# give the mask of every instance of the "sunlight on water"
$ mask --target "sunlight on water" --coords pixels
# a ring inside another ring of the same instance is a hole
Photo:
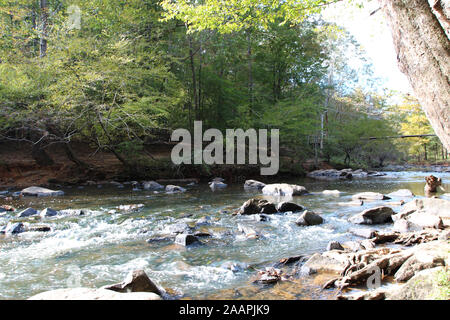
[[[47,233],[29,232],[14,236],[0,236],[0,299],[22,299],[43,291],[66,287],[74,272],[80,272],[80,286],[97,287],[121,281],[130,270],[144,269],[153,280],[162,286],[191,298],[280,298],[292,299],[325,298],[324,294],[317,291],[319,287],[312,279],[299,279],[294,283],[285,283],[266,289],[250,284],[256,268],[271,264],[284,257],[308,254],[324,250],[330,240],[346,241],[353,238],[347,231],[351,224],[346,219],[366,208],[378,205],[383,201],[366,202],[363,207],[342,207],[336,203],[350,201],[353,194],[365,191],[373,191],[386,193],[406,188],[418,196],[423,196],[424,177],[431,173],[419,172],[393,172],[386,177],[334,182],[299,179],[288,182],[304,185],[313,195],[294,197],[293,201],[323,216],[326,222],[320,226],[300,227],[294,223],[299,214],[289,213],[270,216],[270,221],[260,222],[249,216],[236,217],[231,215],[243,202],[260,193],[244,191],[241,185],[235,185],[223,190],[213,192],[205,185],[190,187],[185,194],[169,194],[108,188],[65,189],[66,195],[58,198],[29,198],[18,200],[13,204],[20,210],[31,206],[37,209],[48,207],[56,209],[85,209],[85,216],[71,215],[43,219],[37,222],[51,225],[52,231]],[[214,237],[202,239],[203,244],[187,248],[176,246],[171,240],[146,243],[147,239],[161,236],[180,227],[187,228],[193,227],[198,219],[206,216],[210,217],[197,229],[211,233]],[[107,213],[123,204],[145,204],[139,211],[126,213],[122,212]],[[247,239],[238,229],[238,224],[252,228],[261,236],[257,239]],[[446,190],[450,190],[450,173],[435,173],[437,177],[442,177]],[[322,195],[321,190],[341,190],[341,196]],[[7,214],[0,217],[0,227],[10,220],[21,221]],[[401,207],[392,207],[396,212]]]

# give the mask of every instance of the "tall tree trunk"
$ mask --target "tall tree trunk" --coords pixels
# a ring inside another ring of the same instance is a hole
[[[47,0],[40,0],[41,20],[41,26],[40,47],[40,56],[41,58],[45,56],[47,52],[47,39],[48,19],[48,4]]]
[[[254,100],[253,89],[254,85],[253,80],[253,63],[252,50],[251,35],[250,30],[247,30],[247,49],[248,69],[248,85],[249,99],[250,105],[249,112],[249,116],[251,116],[253,110]]]
[[[435,132],[447,150],[450,150],[450,43],[444,27],[445,23],[441,23],[426,0],[378,0],[391,29],[400,70],[407,76],[416,96],[429,120]]]
[[[190,64],[192,76],[192,88],[193,92],[194,110],[194,120],[198,120],[199,101],[198,96],[197,85],[197,81],[195,68],[194,53],[193,48],[192,37],[188,34],[189,50],[190,60]]]

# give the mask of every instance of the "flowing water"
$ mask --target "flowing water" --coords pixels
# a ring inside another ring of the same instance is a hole
[[[423,196],[424,178],[430,172],[392,172],[383,177],[330,182],[307,179],[297,179],[286,182],[304,185],[312,195],[295,197],[291,200],[325,217],[325,223],[319,226],[299,227],[294,223],[299,213],[274,214],[268,222],[257,221],[251,216],[232,216],[231,213],[245,201],[261,193],[244,191],[242,184],[229,186],[226,190],[211,191],[206,184],[189,187],[187,193],[177,194],[154,193],[150,191],[133,191],[129,188],[120,189],[113,187],[98,188],[94,187],[64,189],[66,196],[51,198],[26,198],[15,201],[14,205],[20,209],[31,207],[38,209],[49,207],[57,210],[68,209],[85,209],[85,215],[71,215],[46,218],[36,221],[52,226],[51,232],[28,232],[12,236],[0,236],[0,299],[24,299],[41,292],[71,286],[96,287],[119,282],[132,270],[144,269],[151,279],[163,287],[188,298],[201,299],[246,298],[271,299],[326,299],[330,293],[320,291],[319,286],[314,280],[307,278],[266,287],[251,283],[257,268],[268,266],[282,258],[324,251],[329,240],[347,241],[355,238],[347,232],[351,225],[346,219],[366,208],[378,205],[384,201],[366,202],[363,207],[349,207],[337,206],[338,202],[350,201],[353,194],[365,191],[387,193],[405,188],[410,190],[419,197]],[[206,224],[195,228],[214,234],[209,238],[202,238],[203,244],[186,248],[176,245],[171,241],[156,241],[148,244],[148,239],[162,235],[181,222],[193,226],[198,219],[205,216],[211,217]],[[260,239],[248,239],[238,231],[238,224],[251,227],[261,233]],[[127,204],[144,204],[143,208],[131,213],[108,212],[118,206]],[[320,193],[326,189],[339,189],[342,196],[326,196]],[[0,217],[0,227],[11,220],[21,221],[8,214]],[[450,181],[450,173],[433,173],[445,182]],[[37,218],[23,218],[24,221],[33,221]],[[447,191],[450,185],[444,185]],[[401,207],[392,207],[397,211]],[[393,197],[392,201],[401,200]],[[391,228],[387,225],[380,228]]]

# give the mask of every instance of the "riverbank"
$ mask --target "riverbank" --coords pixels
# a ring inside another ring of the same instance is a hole
[[[207,183],[211,177],[219,176],[224,178],[230,183],[242,183],[248,179],[264,179],[265,182],[286,180],[292,177],[305,177],[307,173],[317,169],[327,170],[334,167],[328,163],[321,161],[316,165],[313,160],[301,161],[291,157],[285,152],[281,152],[279,173],[275,176],[261,177],[259,166],[243,165],[193,166],[174,166],[169,158],[173,145],[166,143],[156,143],[146,146],[143,152],[146,159],[143,166],[136,172],[130,172],[126,170],[121,162],[111,153],[92,148],[82,143],[73,143],[69,145],[79,161],[83,162],[87,166],[81,166],[72,161],[61,145],[51,145],[45,149],[54,163],[47,165],[40,165],[33,159],[31,145],[18,142],[0,142],[0,188],[8,188],[17,189],[35,185],[53,188],[60,186],[77,186],[95,183],[101,185],[105,185],[112,181],[121,182],[133,181],[166,180],[194,179]],[[437,165],[414,165],[410,164],[400,165],[389,165],[384,168],[377,168],[376,171],[403,171],[450,172],[449,162]],[[344,169],[346,167],[337,164],[335,168]]]

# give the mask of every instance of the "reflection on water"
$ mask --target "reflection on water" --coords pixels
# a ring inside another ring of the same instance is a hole
[[[397,172],[384,177],[360,180],[331,182],[302,179],[283,181],[303,185],[313,194],[307,196],[295,197],[291,200],[324,216],[326,222],[320,226],[300,227],[294,224],[298,214],[273,215],[269,221],[263,222],[255,221],[252,216],[237,217],[230,214],[244,202],[260,193],[244,191],[242,185],[231,186],[227,189],[213,192],[205,185],[190,187],[186,194],[169,194],[110,188],[65,189],[66,196],[51,199],[31,198],[16,201],[14,205],[19,208],[85,209],[86,215],[49,218],[39,221],[51,225],[53,231],[46,233],[29,233],[8,237],[0,236],[0,299],[25,298],[43,291],[67,287],[75,270],[81,275],[79,286],[96,287],[121,281],[130,270],[144,269],[150,277],[161,285],[189,298],[212,299],[321,299],[330,298],[331,293],[319,291],[321,279],[302,278],[268,287],[250,284],[256,270],[285,257],[323,251],[330,240],[346,241],[350,239],[348,217],[368,207],[379,205],[381,201],[368,202],[362,207],[338,207],[337,202],[350,201],[353,194],[365,191],[390,192],[405,188],[409,189],[418,196],[423,196],[424,177],[431,173],[419,172]],[[167,229],[180,222],[193,226],[198,218],[209,216],[208,222],[197,229],[213,234],[213,238],[202,238],[203,244],[189,248],[177,247],[170,241],[147,243],[147,239],[161,235]],[[139,203],[146,205],[140,211],[129,213],[107,213],[119,205]],[[237,224],[253,228],[262,235],[259,239],[247,239],[238,231]],[[450,173],[434,173],[443,179],[446,190],[450,190]],[[322,195],[321,191],[326,189],[343,191],[340,197]],[[0,217],[0,226],[5,224],[13,217],[6,215]]]

